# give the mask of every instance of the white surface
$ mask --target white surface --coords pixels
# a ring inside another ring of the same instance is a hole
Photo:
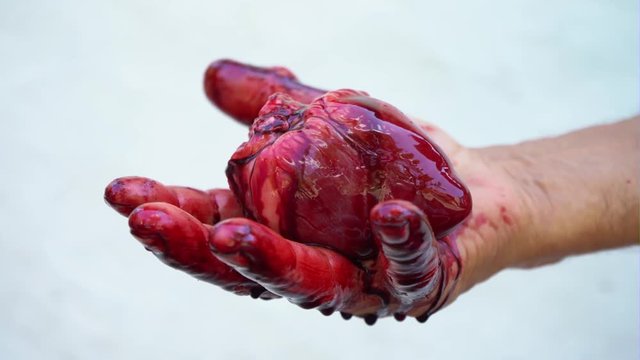
[[[129,236],[125,221],[102,203],[102,189],[114,177],[140,174],[169,183],[203,188],[225,186],[224,162],[246,135],[246,129],[227,120],[204,100],[200,80],[207,62],[224,56],[262,65],[287,64],[306,82],[327,88],[350,87],[364,89],[414,115],[437,122],[468,146],[501,143],[554,134],[634,114],[638,109],[638,6],[636,1],[577,0],[573,1],[510,0],[488,2],[466,1],[371,1],[263,2],[253,1],[146,2],[26,1],[0,2],[0,359],[357,359],[638,359],[639,265],[637,248],[580,257],[533,271],[507,271],[474,289],[424,325],[383,319],[375,327],[299,309],[283,301],[264,302],[233,296],[162,265]]]

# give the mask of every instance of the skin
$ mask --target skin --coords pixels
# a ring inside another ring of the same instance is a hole
[[[458,243],[464,267],[452,299],[500,271],[509,268],[531,268],[559,261],[568,256],[639,244],[639,213],[638,176],[640,169],[638,155],[640,148],[640,116],[615,123],[592,127],[551,138],[528,141],[520,144],[473,149],[462,147],[437,128],[432,127],[431,137],[444,147],[471,191],[474,201],[473,213],[460,231]]]
[[[436,239],[423,213],[410,203],[399,201],[384,202],[371,211],[371,224],[380,256],[371,264],[366,264],[370,279],[366,279],[361,268],[333,251],[288,240],[262,225],[241,217],[242,209],[230,191],[223,189],[202,191],[185,187],[167,186],[150,179],[135,177],[116,179],[105,190],[105,199],[115,210],[128,217],[132,235],[166,264],[235,293],[268,299],[282,297],[304,308],[317,308],[326,315],[339,310],[346,319],[356,314],[372,325],[379,316],[394,315],[399,321],[409,314],[421,321],[478,283],[509,267],[533,267],[556,261],[571,255],[634,244],[638,242],[638,161],[628,154],[638,154],[638,117],[624,122],[587,129],[554,138],[538,140],[516,145],[472,149],[461,146],[441,130],[429,123],[420,125],[448,156],[458,175],[469,188],[474,202],[471,216],[445,239]],[[303,96],[322,91],[298,85],[290,72],[277,68],[283,75],[285,87],[269,73],[258,73],[257,81],[226,81],[223,104],[233,104],[224,112],[242,114],[241,121],[250,123],[251,114],[239,113],[255,106],[270,92],[262,88],[276,84],[281,92],[293,88],[294,95]],[[370,284],[390,290],[385,302],[369,290]],[[425,266],[404,268],[407,257]],[[247,89],[257,85],[259,96],[246,97]],[[210,97],[215,85],[204,83]]]

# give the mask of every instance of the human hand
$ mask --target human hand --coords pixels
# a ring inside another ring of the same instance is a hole
[[[464,290],[500,269],[501,260],[494,256],[514,232],[524,208],[522,194],[517,191],[508,174],[483,156],[481,152],[463,148],[440,130],[430,125],[423,125],[424,129],[445,151],[463,179],[469,183],[474,199],[474,213],[458,230],[444,237],[437,238],[423,211],[407,201],[397,200],[382,202],[372,209],[370,217],[371,231],[376,239],[377,257],[363,261],[351,259],[326,248],[311,246],[288,240],[265,226],[243,217],[241,206],[230,191],[221,189],[206,192],[184,187],[169,187],[153,180],[137,177],[117,179],[106,188],[105,198],[109,204],[128,218],[132,234],[165,263],[238,294],[246,294],[267,299],[282,296],[305,308],[317,308],[327,315],[338,310],[347,318],[353,315],[363,317],[370,325],[380,316],[395,315],[397,319],[413,316],[422,321]],[[240,65],[219,63],[209,70],[205,87],[210,98],[228,113],[247,123],[272,91],[285,92],[305,102],[325,92],[299,84],[291,74],[280,68],[273,72],[261,72],[256,68],[246,73]]]

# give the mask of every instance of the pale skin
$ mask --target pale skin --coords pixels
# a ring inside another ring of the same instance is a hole
[[[435,142],[439,144],[453,162],[453,166],[469,187],[474,201],[472,215],[464,224],[457,239],[463,265],[460,278],[450,300],[502,270],[509,268],[530,268],[558,261],[568,256],[639,244],[639,212],[638,175],[640,171],[640,117],[636,117],[611,124],[591,127],[555,137],[528,141],[521,144],[480,148],[465,148],[436,127],[425,125],[426,129]]]

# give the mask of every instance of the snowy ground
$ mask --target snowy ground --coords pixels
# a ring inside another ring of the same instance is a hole
[[[246,129],[229,121],[206,102],[201,89],[201,75],[208,62],[224,56],[263,65],[286,64],[306,82],[327,88],[351,87],[366,90],[416,116],[435,121],[467,145],[480,146],[545,136],[628,116],[638,111],[638,5],[636,1],[574,0],[564,1],[518,0],[490,1],[321,1],[315,2],[203,1],[1,1],[0,7],[0,359],[385,359],[637,359],[639,355],[639,250],[634,248],[579,257],[533,271],[506,271],[465,295],[423,326],[414,321],[381,320],[374,327],[297,308],[283,301],[263,302],[234,296],[163,266],[128,235],[126,223],[102,202],[102,189],[114,176],[143,175],[169,183],[206,188],[226,185],[223,171],[227,158],[246,136]]]

